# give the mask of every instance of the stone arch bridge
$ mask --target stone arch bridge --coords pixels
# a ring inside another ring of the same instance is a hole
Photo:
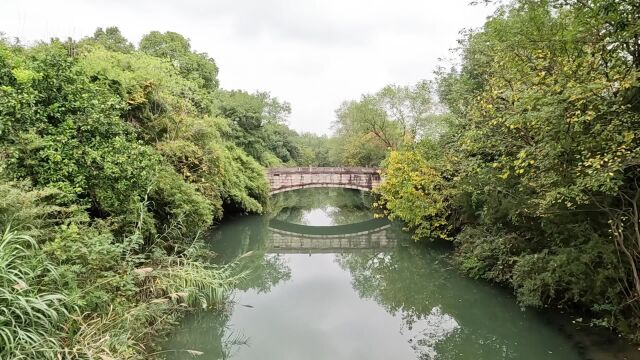
[[[274,194],[287,191],[313,187],[337,187],[369,191],[381,183],[380,168],[354,167],[293,167],[291,168],[272,168],[267,170],[267,177],[270,187],[270,194]]]

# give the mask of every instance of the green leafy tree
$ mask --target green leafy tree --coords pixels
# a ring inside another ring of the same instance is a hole
[[[330,166],[336,166],[339,164],[337,159],[335,157],[335,148],[337,144],[335,138],[331,138],[326,135],[317,135],[313,133],[303,133],[298,136],[296,140],[299,144],[300,150],[300,157],[298,160],[298,165],[311,166],[319,166],[323,167]]]
[[[97,28],[92,37],[85,39],[85,41],[94,42],[99,45],[110,51],[125,53],[129,53],[134,52],[135,48],[132,43],[127,40],[121,33],[118,27],[108,27],[103,30],[102,28]]]
[[[437,139],[445,129],[446,116],[436,112],[436,108],[432,99],[433,87],[432,83],[427,81],[421,81],[413,85],[402,86],[394,85],[387,85],[376,93],[363,95],[359,101],[345,101],[336,112],[336,119],[334,126],[340,149],[340,163],[352,165],[376,166],[380,164],[388,150],[397,150],[406,146],[411,146],[421,139]]]
[[[198,53],[191,51],[190,41],[183,36],[177,33],[168,31],[164,33],[153,31],[141,38],[139,49],[143,52],[153,56],[169,59],[182,75],[206,89],[211,90],[217,89],[219,84],[217,77],[218,73],[218,68],[214,60],[205,53]]]
[[[174,33],[147,37],[144,51],[136,51],[116,28],[106,28],[79,42],[54,40],[28,47],[0,41],[0,199],[0,229],[2,233],[0,257],[11,266],[0,271],[0,301],[10,316],[0,319],[0,357],[9,359],[100,358],[146,358],[158,333],[189,307],[206,307],[224,302],[230,286],[239,280],[235,272],[208,264],[209,254],[198,242],[199,235],[228,212],[263,212],[269,194],[263,167],[234,141],[252,132],[234,129],[233,116],[224,117],[217,111],[217,68],[209,57],[191,51],[187,39]],[[292,161],[299,157],[296,136],[284,123],[290,106],[262,92],[251,96],[259,103],[260,135],[270,160],[281,162],[274,154]],[[162,43],[171,43],[175,52],[162,52]]]

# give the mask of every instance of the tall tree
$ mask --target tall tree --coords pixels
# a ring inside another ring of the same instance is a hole
[[[174,66],[179,70],[181,74],[193,81],[196,81],[202,87],[208,90],[214,90],[218,88],[219,84],[217,77],[218,73],[218,68],[213,58],[209,57],[207,53],[197,53],[192,51],[189,39],[177,33],[168,31],[164,33],[153,31],[141,39],[139,47],[142,52],[155,56],[169,59]]]
[[[426,138],[437,139],[445,129],[444,120],[448,117],[437,112],[433,98],[433,87],[431,82],[424,80],[412,85],[401,86],[397,85],[388,85],[374,94],[365,94],[357,101],[345,101],[336,111],[336,118],[334,126],[343,154],[341,162],[356,165],[377,165],[385,158],[387,150],[395,150],[407,146],[411,146],[421,139]]]
[[[424,80],[412,85],[401,86],[397,85],[387,85],[375,95],[375,100],[384,111],[388,120],[397,124],[401,132],[401,138],[403,143],[412,143],[422,136],[437,136],[439,133],[437,128],[429,122],[433,113],[432,86],[430,82]]]
[[[105,29],[97,28],[91,40],[94,40],[97,44],[101,45],[106,49],[110,51],[126,53],[130,53],[135,50],[133,44],[126,39],[121,33],[118,27],[108,27]]]

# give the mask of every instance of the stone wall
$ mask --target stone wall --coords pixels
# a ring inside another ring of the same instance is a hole
[[[272,194],[285,191],[303,188],[314,187],[337,187],[350,188],[364,190],[371,190],[381,182],[380,173],[380,169],[376,168],[354,167],[296,167],[294,168],[272,168],[267,171],[267,176]]]

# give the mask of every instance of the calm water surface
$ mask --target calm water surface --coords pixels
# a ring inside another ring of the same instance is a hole
[[[203,352],[197,359],[280,359],[338,360],[343,359],[471,359],[475,360],[516,359],[612,359],[617,357],[589,352],[585,346],[558,329],[534,311],[522,311],[508,292],[461,276],[453,270],[446,256],[447,250],[434,245],[422,246],[414,244],[398,225],[373,219],[368,194],[357,191],[340,189],[304,189],[274,196],[271,215],[242,217],[226,222],[209,235],[208,242],[220,255],[220,262],[229,262],[252,250],[251,256],[242,257],[240,267],[251,274],[234,295],[234,303],[225,311],[201,312],[187,316],[166,343],[167,359],[193,359],[188,350]]]

